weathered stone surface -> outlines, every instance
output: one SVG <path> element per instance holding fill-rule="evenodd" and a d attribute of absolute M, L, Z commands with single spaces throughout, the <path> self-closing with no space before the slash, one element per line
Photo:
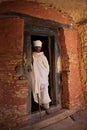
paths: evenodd
<path fill-rule="evenodd" d="M 79 26 L 78 31 L 79 31 L 80 39 L 81 39 L 80 42 L 79 51 L 80 49 L 80 59 L 79 60 L 81 69 L 80 67 L 80 71 L 81 75 L 82 86 L 84 91 L 86 102 L 87 105 L 87 31 L 86 27 L 87 29 L 87 24 L 83 25 L 85 26 L 81 25 L 83 26 Z"/>
<path fill-rule="evenodd" d="M 48 4 L 47 5 L 52 7 L 56 9 L 57 10 L 58 10 L 64 14 L 65 16 L 69 16 L 68 17 L 76 22 L 78 22 L 82 20 L 83 21 L 85 19 L 87 19 L 87 1 L 85 0 L 72 0 L 74 1 L 70 0 L 60 0 L 62 1 L 58 0 L 28 0 L 26 1 L 30 1 L 42 3 Z M 0 0 L 0 2 L 8 1 L 10 0 Z M 16 0 L 12 0 L 10 1 L 14 1 Z M 45 9 L 45 6 L 44 7 Z"/>
<path fill-rule="evenodd" d="M 22 63 L 23 46 L 24 34 L 23 36 L 24 30 L 24 20 L 20 18 L 11 16 L 12 17 L 0 17 L 0 69 L 0 85 L 1 89 L 0 94 L 0 102 L 1 114 L 0 112 L 1 123 L 7 125 L 5 124 L 12 125 L 8 123 L 12 120 L 14 125 L 15 126 L 18 122 L 22 122 L 26 119 L 28 118 L 27 113 L 27 103 L 28 85 L 26 80 L 22 80 L 20 81 L 16 78 L 15 71 L 15 66 Z M 62 99 L 63 107 L 71 108 L 75 108 L 75 107 L 79 108 L 83 108 L 84 106 L 84 99 L 82 90 L 81 85 L 79 64 L 78 57 L 78 39 L 77 30 L 69 29 L 62 28 L 62 31 L 60 28 L 59 33 L 59 38 L 61 51 L 62 67 L 62 85 L 63 89 L 62 94 Z M 43 4 L 34 3 L 30 2 L 30 3 L 22 1 L 16 1 L 14 2 L 6 2 L 5 5 L 3 4 L 0 5 L 0 12 L 9 11 L 15 11 L 33 16 L 35 17 L 52 20 L 58 22 L 71 24 L 71 21 L 65 16 L 60 12 L 58 12 L 52 8 Z M 86 63 L 85 59 L 87 56 L 83 54 L 84 50 L 86 51 L 86 49 L 85 48 L 82 52 L 81 56 L 84 63 L 81 67 L 81 75 L 86 76 L 85 71 L 84 64 L 86 68 Z M 83 42 L 81 48 L 85 47 L 86 43 L 86 38 L 85 36 L 83 40 L 83 28 L 81 28 L 82 32 L 81 38 Z M 87 82 L 83 80 L 85 78 L 81 78 L 83 82 Z M 76 27 L 75 25 L 75 29 L 77 29 Z M 80 33 L 80 28 L 79 31 Z M 84 41 L 85 38 L 85 43 Z M 83 63 L 82 61 L 81 64 Z"/>
<path fill-rule="evenodd" d="M 23 30 L 24 22 L 22 19 L 15 17 L 10 17 L 6 18 L 0 18 L 0 129 L 4 124 L 4 126 L 13 127 L 16 125 L 17 125 L 17 119 L 19 123 L 20 122 L 23 122 L 20 120 L 21 116 L 27 115 L 27 101 L 28 89 L 28 85 L 26 80 L 20 81 L 16 81 L 18 80 L 16 76 L 15 68 L 17 64 L 22 64 L 23 45 Z M 13 123 L 11 125 L 11 122 L 15 122 Z"/>

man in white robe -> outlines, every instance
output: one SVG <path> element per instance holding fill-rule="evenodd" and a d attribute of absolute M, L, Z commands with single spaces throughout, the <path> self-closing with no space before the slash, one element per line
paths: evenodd
<path fill-rule="evenodd" d="M 49 69 L 49 65 L 46 57 L 42 51 L 41 53 L 42 43 L 40 40 L 36 40 L 35 42 L 34 40 L 34 44 L 35 52 L 33 52 L 33 64 L 32 68 L 33 80 L 33 85 L 32 89 L 33 93 L 34 101 L 38 103 L 45 108 L 47 114 L 48 114 L 49 104 L 51 101 L 50 96 L 49 98 L 48 87 L 49 83 L 48 81 Z"/>

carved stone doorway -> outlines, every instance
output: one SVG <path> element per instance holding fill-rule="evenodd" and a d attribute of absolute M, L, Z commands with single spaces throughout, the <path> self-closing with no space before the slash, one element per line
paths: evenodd
<path fill-rule="evenodd" d="M 43 44 L 42 49 L 42 50 L 46 56 L 48 60 L 50 66 L 49 83 L 49 92 L 52 102 L 51 100 L 50 107 L 52 107 L 58 108 L 58 105 L 61 106 L 61 89 L 59 84 L 58 84 L 60 80 L 60 75 L 58 74 L 57 65 L 58 56 L 60 56 L 60 52 L 58 42 L 58 34 L 57 30 L 54 30 L 47 28 L 39 26 L 32 25 L 32 26 L 29 24 L 27 24 L 25 28 L 24 37 L 24 45 L 27 56 L 28 59 L 32 58 L 31 55 L 33 51 L 33 41 L 36 40 L 41 40 Z M 31 113 L 31 115 L 35 113 L 38 113 L 39 112 L 39 108 L 38 104 L 35 103 L 33 99 L 32 92 L 31 90 L 32 86 L 29 86 L 29 90 L 28 109 L 30 115 Z"/>

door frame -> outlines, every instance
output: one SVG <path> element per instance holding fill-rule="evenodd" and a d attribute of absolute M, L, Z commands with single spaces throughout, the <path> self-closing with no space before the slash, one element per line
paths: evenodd
<path fill-rule="evenodd" d="M 27 37 L 25 35 L 24 38 L 25 40 L 25 36 L 26 38 L 26 45 L 27 47 L 26 46 L 27 51 L 26 49 L 28 55 L 29 55 L 33 52 L 29 52 L 31 53 L 28 52 L 33 50 L 27 48 L 28 47 L 31 47 L 31 36 L 34 35 L 43 36 L 47 36 L 48 38 L 49 44 L 48 42 L 49 46 L 50 60 L 50 65 L 51 63 L 54 68 L 54 69 L 50 66 L 52 78 L 50 75 L 51 79 L 50 77 L 51 84 L 51 88 L 50 88 L 51 90 L 49 91 L 53 92 L 51 94 L 52 97 L 51 97 L 53 101 L 53 104 L 55 104 L 55 107 L 58 107 L 59 104 L 61 107 L 61 87 L 58 83 L 59 81 L 57 80 L 60 80 L 60 77 L 57 70 L 57 64 L 58 56 L 60 56 L 60 51 L 59 47 L 58 43 L 59 45 L 58 36 L 58 31 L 57 29 L 53 29 L 46 27 L 35 25 L 34 25 L 30 23 L 26 23 L 24 29 L 24 33 L 27 34 Z M 28 110 L 29 114 L 33 114 L 31 112 L 31 86 L 29 86 L 29 101 L 28 106 L 29 106 Z M 51 43 L 51 47 L 50 45 Z M 28 58 L 30 58 L 29 56 Z M 53 75 L 52 73 L 53 71 Z M 54 90 L 53 88 L 54 86 Z"/>

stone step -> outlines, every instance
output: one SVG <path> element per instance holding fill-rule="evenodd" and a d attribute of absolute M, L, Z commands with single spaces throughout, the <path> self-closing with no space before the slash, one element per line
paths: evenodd
<path fill-rule="evenodd" d="M 40 119 L 35 122 L 31 122 L 19 129 L 17 130 L 40 130 L 40 129 L 48 126 L 58 122 L 68 117 L 69 117 L 74 114 L 77 110 L 72 110 L 62 109 L 57 112 L 56 111 L 53 113 L 52 113 L 49 115 L 44 116 Z"/>

